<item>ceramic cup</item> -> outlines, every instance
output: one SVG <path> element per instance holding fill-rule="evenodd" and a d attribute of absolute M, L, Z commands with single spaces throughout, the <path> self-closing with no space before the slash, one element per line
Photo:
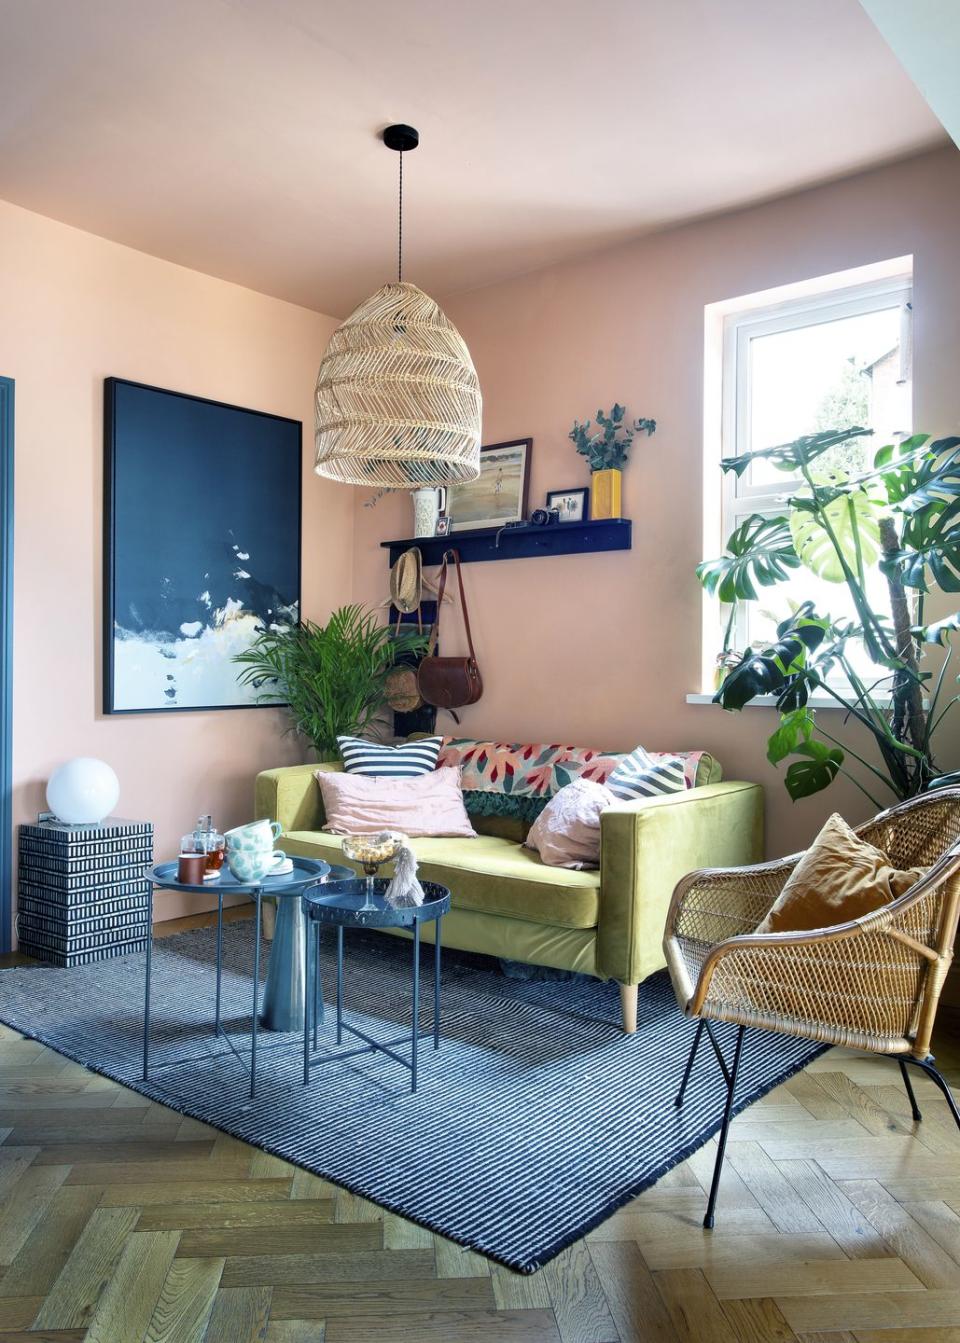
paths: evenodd
<path fill-rule="evenodd" d="M 271 849 L 283 831 L 279 822 L 262 819 L 225 831 L 225 841 L 228 854 L 233 851 L 254 852 L 266 849 Z"/>
<path fill-rule="evenodd" d="M 261 881 L 277 863 L 281 862 L 287 857 L 283 851 L 270 848 L 244 850 L 227 848 L 227 863 L 232 874 L 239 882 L 252 883 Z"/>
<path fill-rule="evenodd" d="M 178 857 L 177 881 L 189 885 L 201 885 L 204 880 L 206 861 L 205 853 L 187 853 L 181 852 Z"/>

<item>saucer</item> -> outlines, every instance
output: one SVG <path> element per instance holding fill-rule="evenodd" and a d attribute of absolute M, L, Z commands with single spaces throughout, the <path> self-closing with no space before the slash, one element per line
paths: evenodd
<path fill-rule="evenodd" d="M 274 864 L 266 875 L 270 877 L 288 874 L 293 871 L 293 863 L 291 858 L 287 857 Z"/>
<path fill-rule="evenodd" d="M 221 870 L 217 870 L 215 871 L 205 872 L 203 878 L 204 882 L 211 882 L 219 880 L 221 875 Z"/>

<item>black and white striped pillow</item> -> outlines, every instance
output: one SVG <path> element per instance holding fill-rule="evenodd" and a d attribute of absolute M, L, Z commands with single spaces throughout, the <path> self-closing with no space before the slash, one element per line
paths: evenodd
<path fill-rule="evenodd" d="M 370 776 L 415 777 L 430 773 L 436 769 L 439 752 L 443 741 L 442 736 L 427 737 L 395 746 L 385 745 L 354 737 L 341 735 L 337 737 L 338 747 L 346 772 Z"/>
<path fill-rule="evenodd" d="M 627 800 L 636 800 L 685 790 L 686 784 L 683 759 L 676 756 L 653 760 L 641 746 L 623 759 L 606 781 L 606 787 L 618 797 Z"/>

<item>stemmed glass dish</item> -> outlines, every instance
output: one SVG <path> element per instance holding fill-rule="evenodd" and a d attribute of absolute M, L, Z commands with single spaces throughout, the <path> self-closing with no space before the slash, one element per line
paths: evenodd
<path fill-rule="evenodd" d="M 405 841 L 405 836 L 395 832 L 384 831 L 372 834 L 343 836 L 342 845 L 342 852 L 347 859 L 360 864 L 366 876 L 365 891 L 365 900 L 357 912 L 369 912 L 378 908 L 373 896 L 375 892 L 374 879 L 379 868 L 382 864 L 393 859 Z"/>

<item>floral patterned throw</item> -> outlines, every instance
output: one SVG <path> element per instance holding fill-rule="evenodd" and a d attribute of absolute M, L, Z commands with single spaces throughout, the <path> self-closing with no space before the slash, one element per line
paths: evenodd
<path fill-rule="evenodd" d="M 576 778 L 603 784 L 628 753 L 613 754 L 587 748 L 557 744 L 505 743 L 464 738 L 444 737 L 437 766 L 460 765 L 464 792 L 480 791 L 547 800 Z M 684 762 L 684 774 L 687 787 L 695 786 L 700 763 L 706 756 L 705 752 L 650 754 L 654 761 L 679 756 Z"/>

